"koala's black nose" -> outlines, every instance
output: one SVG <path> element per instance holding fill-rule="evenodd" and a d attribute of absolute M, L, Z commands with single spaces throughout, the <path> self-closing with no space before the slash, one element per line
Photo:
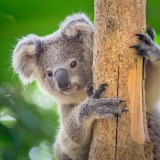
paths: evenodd
<path fill-rule="evenodd" d="M 70 89 L 71 85 L 69 81 L 68 74 L 66 69 L 61 68 L 57 70 L 56 71 L 54 74 L 55 80 L 56 78 L 57 84 L 58 86 L 61 91 L 66 91 L 64 90 Z"/>

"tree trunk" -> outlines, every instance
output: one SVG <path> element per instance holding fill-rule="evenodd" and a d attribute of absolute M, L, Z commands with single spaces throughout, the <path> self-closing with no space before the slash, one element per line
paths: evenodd
<path fill-rule="evenodd" d="M 103 96 L 108 97 L 116 97 L 127 101 L 119 106 L 129 110 L 128 114 L 124 112 L 121 116 L 105 120 L 99 120 L 94 123 L 93 136 L 89 157 L 89 160 L 152 160 L 152 146 L 151 146 L 148 134 L 145 111 L 144 82 L 145 77 L 143 73 L 143 61 L 142 57 L 138 56 L 134 50 L 129 48 L 131 46 L 140 43 L 134 34 L 139 33 L 144 33 L 146 27 L 145 20 L 146 0 L 95 0 L 95 23 L 94 52 L 94 58 L 93 71 L 94 83 L 98 85 L 105 82 L 109 83 L 107 89 Z"/>

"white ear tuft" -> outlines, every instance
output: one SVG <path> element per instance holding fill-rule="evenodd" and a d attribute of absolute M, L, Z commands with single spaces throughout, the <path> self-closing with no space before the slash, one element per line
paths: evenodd
<path fill-rule="evenodd" d="M 82 13 L 78 13 L 80 14 L 75 14 L 71 16 L 68 16 L 60 25 L 60 30 L 62 34 L 63 35 L 69 38 L 75 39 L 75 40 L 86 43 L 87 41 L 91 41 L 91 38 L 93 42 L 93 26 L 91 22 L 88 17 L 84 14 Z"/>
<path fill-rule="evenodd" d="M 18 43 L 13 52 L 12 59 L 12 65 L 14 69 L 14 70 L 19 76 L 21 80 L 25 85 L 32 82 L 35 78 L 35 76 L 37 68 L 37 64 L 38 56 L 41 46 L 40 38 L 37 36 L 32 34 L 30 35 L 29 35 L 20 39 Z"/>

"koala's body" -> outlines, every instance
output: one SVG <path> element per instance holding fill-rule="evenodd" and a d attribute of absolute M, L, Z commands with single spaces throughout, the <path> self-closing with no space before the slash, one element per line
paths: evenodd
<path fill-rule="evenodd" d="M 25 37 L 20 40 L 15 48 L 12 59 L 12 63 L 14 70 L 19 76 L 21 80 L 24 84 L 37 80 L 44 90 L 45 90 L 51 95 L 56 98 L 60 105 L 60 115 L 61 123 L 60 128 L 54 147 L 55 156 L 57 160 L 87 160 L 89 151 L 92 134 L 92 127 L 95 119 L 111 117 L 122 113 L 120 112 L 125 111 L 117 106 L 120 103 L 124 101 L 115 98 L 109 99 L 99 97 L 100 93 L 105 90 L 105 84 L 100 85 L 98 89 L 97 88 L 93 94 L 93 87 L 87 84 L 92 83 L 92 72 L 91 70 L 93 58 L 93 25 L 85 14 L 75 14 L 72 16 L 68 16 L 61 24 L 59 30 L 50 35 L 43 37 L 39 37 L 32 34 Z M 84 90 L 87 85 L 86 91 Z"/>
<path fill-rule="evenodd" d="M 35 35 L 29 35 L 19 40 L 14 52 L 12 60 L 12 64 L 15 71 L 19 76 L 21 80 L 24 84 L 37 80 L 44 90 L 45 90 L 51 95 L 56 98 L 60 105 L 60 115 L 61 123 L 59 132 L 54 147 L 55 155 L 57 160 L 87 160 L 89 151 L 92 134 L 92 128 L 94 120 L 97 119 L 111 117 L 117 114 L 121 114 L 124 110 L 116 106 L 123 101 L 115 98 L 109 99 L 99 97 L 100 93 L 105 90 L 105 85 L 100 85 L 98 89 L 93 93 L 93 87 L 86 84 L 92 83 L 92 73 L 91 71 L 93 55 L 93 38 L 94 30 L 92 24 L 86 15 L 82 14 L 76 14 L 68 17 L 61 23 L 59 30 L 52 34 L 44 37 L 39 37 Z M 154 159 L 160 159 L 160 117 L 158 111 L 158 104 L 160 97 L 159 77 L 160 75 L 160 50 L 153 40 L 153 30 L 150 29 L 151 34 L 147 35 L 138 35 L 139 37 L 145 43 L 133 47 L 140 51 L 139 53 L 143 56 L 148 58 L 147 69 L 146 92 L 147 114 L 150 137 L 154 145 Z M 84 90 L 87 85 L 87 91 Z"/>
<path fill-rule="evenodd" d="M 146 96 L 146 102 L 147 110 L 146 108 L 147 118 L 148 127 L 150 138 L 153 144 L 153 159 L 155 160 L 159 160 L 160 158 L 160 47 L 156 45 L 155 41 L 154 43 L 155 34 L 154 30 L 150 27 L 147 28 L 148 35 L 140 34 L 136 34 L 143 43 L 131 47 L 134 48 L 138 51 L 139 55 L 140 55 L 146 58 L 146 82 L 145 86 Z"/>

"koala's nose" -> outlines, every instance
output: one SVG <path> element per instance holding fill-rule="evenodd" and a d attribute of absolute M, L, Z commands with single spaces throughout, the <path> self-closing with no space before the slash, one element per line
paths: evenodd
<path fill-rule="evenodd" d="M 56 71 L 54 74 L 54 76 L 57 82 L 57 84 L 60 90 L 63 91 L 70 89 L 71 85 L 69 81 L 68 74 L 66 69 L 61 68 L 57 70 Z"/>

